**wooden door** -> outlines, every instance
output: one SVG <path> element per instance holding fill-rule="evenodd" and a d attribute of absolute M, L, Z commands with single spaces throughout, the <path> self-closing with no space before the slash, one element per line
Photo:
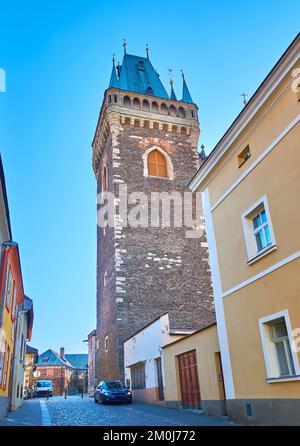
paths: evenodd
<path fill-rule="evenodd" d="M 197 366 L 196 349 L 185 353 L 178 356 L 178 362 L 180 382 L 181 392 L 181 396 L 183 408 L 192 408 L 199 409 L 201 405 L 201 400 Z"/>
<path fill-rule="evenodd" d="M 162 365 L 161 358 L 158 358 L 155 360 L 156 364 L 157 379 L 158 389 L 158 397 L 159 401 L 164 401 L 164 393 L 163 384 L 162 369 Z"/>

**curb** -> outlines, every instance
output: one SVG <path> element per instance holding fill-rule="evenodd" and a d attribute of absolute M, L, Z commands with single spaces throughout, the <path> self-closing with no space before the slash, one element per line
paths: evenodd
<path fill-rule="evenodd" d="M 42 425 L 45 426 L 52 426 L 52 423 L 49 411 L 45 402 L 46 401 L 40 400 L 41 413 L 42 417 Z"/>

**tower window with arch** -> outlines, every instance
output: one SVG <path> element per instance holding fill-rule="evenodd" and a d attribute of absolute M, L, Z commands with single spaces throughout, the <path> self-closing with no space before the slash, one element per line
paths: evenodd
<path fill-rule="evenodd" d="M 155 149 L 148 154 L 147 160 L 148 174 L 150 176 L 162 177 L 167 178 L 169 177 L 168 172 L 167 159 L 159 150 Z"/>

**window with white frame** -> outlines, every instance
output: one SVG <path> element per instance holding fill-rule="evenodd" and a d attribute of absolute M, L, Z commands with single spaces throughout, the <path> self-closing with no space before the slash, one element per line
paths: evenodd
<path fill-rule="evenodd" d="M 285 311 L 259 320 L 260 330 L 268 378 L 287 378 L 299 374 L 299 366 L 296 352 L 292 349 L 293 341 L 292 332 L 288 316 L 288 312 Z"/>
<path fill-rule="evenodd" d="M 242 221 L 246 244 L 248 259 L 250 261 L 267 251 L 271 248 L 276 245 L 268 204 L 266 197 L 263 197 L 242 215 Z"/>
<path fill-rule="evenodd" d="M 286 325 L 284 318 L 281 318 L 269 324 L 268 328 L 269 330 L 270 341 L 273 347 L 274 352 L 276 357 L 276 361 L 278 369 L 279 376 L 294 375 L 295 371 L 291 352 L 291 348 L 288 336 Z"/>

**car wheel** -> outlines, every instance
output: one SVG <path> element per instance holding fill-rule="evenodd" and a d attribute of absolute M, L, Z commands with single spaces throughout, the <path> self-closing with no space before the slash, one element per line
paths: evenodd
<path fill-rule="evenodd" d="M 94 402 L 97 403 L 99 402 L 96 397 L 95 395 L 94 397 Z"/>
<path fill-rule="evenodd" d="M 100 404 L 103 405 L 105 404 L 105 400 L 104 402 L 103 397 L 100 397 Z"/>
<path fill-rule="evenodd" d="M 132 404 L 132 399 L 130 399 L 129 401 L 128 399 L 128 404 Z"/>

